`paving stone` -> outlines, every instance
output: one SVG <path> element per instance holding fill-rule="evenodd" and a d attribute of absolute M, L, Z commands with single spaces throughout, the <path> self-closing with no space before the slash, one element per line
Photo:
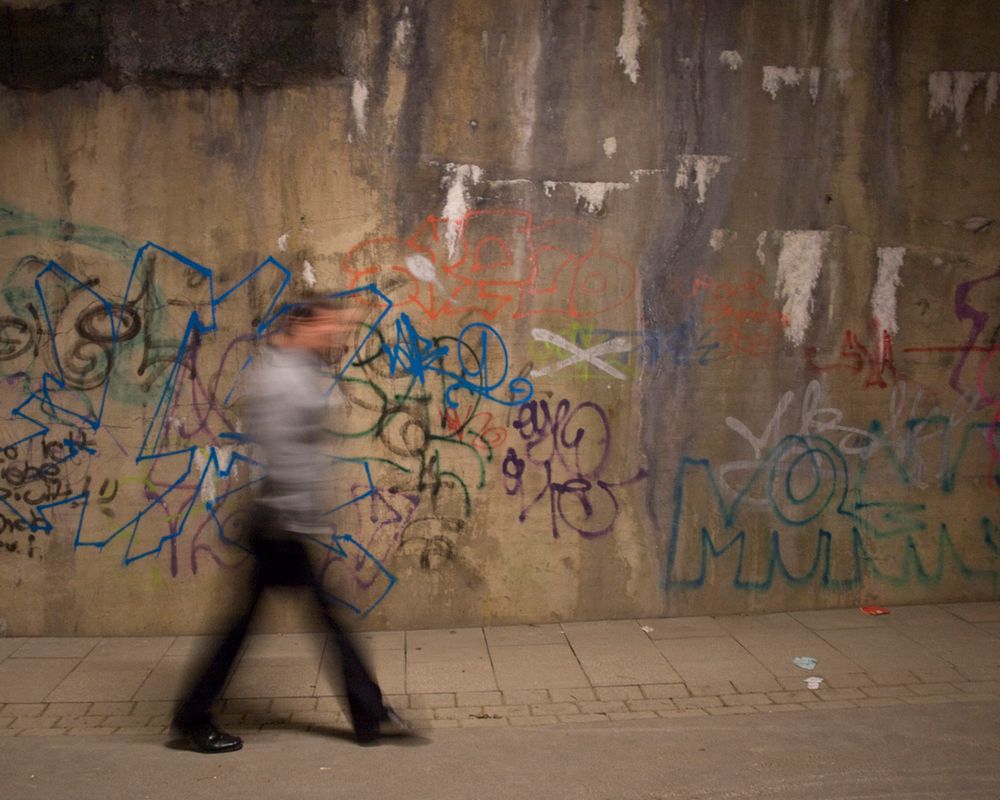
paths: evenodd
<path fill-rule="evenodd" d="M 686 709 L 668 710 L 657 711 L 658 716 L 668 719 L 678 717 L 702 717 L 707 716 L 707 710 L 700 708 L 690 708 Z"/>
<path fill-rule="evenodd" d="M 54 702 L 48 704 L 43 714 L 47 716 L 65 717 L 66 718 L 82 716 L 86 714 L 92 704 L 88 702 Z"/>
<path fill-rule="evenodd" d="M 812 691 L 804 690 L 800 691 L 794 691 L 772 692 L 768 693 L 768 697 L 772 702 L 777 704 L 784 703 L 811 702 L 816 700 L 817 698 Z"/>
<path fill-rule="evenodd" d="M 484 714 L 482 707 L 476 706 L 468 707 L 446 707 L 434 709 L 434 719 L 456 719 L 460 720 Z"/>
<path fill-rule="evenodd" d="M 16 718 L 10 727 L 22 730 L 38 728 L 46 728 L 55 727 L 58 720 L 58 717 L 36 716 L 22 716 Z"/>
<path fill-rule="evenodd" d="M 784 703 L 782 704 L 756 705 L 755 709 L 763 713 L 779 713 L 799 711 L 803 711 L 807 710 L 803 704 L 797 703 Z"/>
<path fill-rule="evenodd" d="M 532 714 L 536 716 L 543 715 L 549 715 L 572 714 L 579 713 L 579 710 L 575 704 L 571 703 L 544 703 L 540 704 L 533 704 L 530 706 Z"/>
<path fill-rule="evenodd" d="M 869 697 L 854 701 L 857 706 L 862 707 L 878 707 L 896 705 L 900 705 L 904 703 L 903 699 L 896 697 Z"/>
<path fill-rule="evenodd" d="M 906 687 L 914 694 L 924 696 L 949 694 L 960 690 L 956 686 L 950 683 L 924 683 L 922 684 L 913 684 Z"/>
<path fill-rule="evenodd" d="M 224 710 L 229 713 L 244 713 L 242 714 L 265 712 L 269 710 L 272 702 L 270 698 L 234 698 L 225 700 Z"/>
<path fill-rule="evenodd" d="M 435 718 L 435 709 L 431 708 L 411 708 L 406 711 L 405 718 L 408 720 L 414 720 L 418 721 L 423 720 L 431 720 Z"/>
<path fill-rule="evenodd" d="M 608 721 L 607 715 L 596 713 L 581 713 L 579 714 L 567 714 L 558 716 L 560 722 L 565 723 L 598 722 L 604 722 Z"/>
<path fill-rule="evenodd" d="M 582 701 L 577 703 L 581 713 L 602 713 L 604 714 L 615 711 L 622 712 L 629 710 L 623 701 Z"/>
<path fill-rule="evenodd" d="M 818 698 L 823 701 L 831 701 L 861 699 L 868 697 L 864 693 L 862 689 L 854 688 L 846 688 L 838 689 L 832 688 L 828 689 L 821 686 L 815 693 Z"/>
<path fill-rule="evenodd" d="M 39 716 L 43 714 L 47 706 L 45 703 L 7 703 L 4 708 L 4 715 L 18 717 Z"/>
<path fill-rule="evenodd" d="M 861 690 L 869 697 L 897 697 L 912 696 L 912 692 L 905 686 L 877 686 L 873 687 L 867 687 Z"/>
<path fill-rule="evenodd" d="M 523 705 L 513 705 L 487 706 L 483 707 L 483 713 L 493 716 L 504 716 L 508 717 L 523 716 L 530 716 L 531 712 L 529 706 Z"/>
<path fill-rule="evenodd" d="M 721 707 L 723 704 L 719 696 L 696 696 L 698 697 L 678 698 L 673 701 L 678 710 L 684 710 L 696 708 L 702 708 Z"/>
<path fill-rule="evenodd" d="M 16 717 L 10 716 L 0 716 L 0 729 L 8 727 L 16 720 Z"/>
<path fill-rule="evenodd" d="M 682 697 L 688 697 L 691 693 L 685 684 L 644 684 L 639 687 L 643 695 L 647 698 L 654 699 L 663 698 L 672 699 Z M 725 684 L 726 693 L 732 692 L 729 683 Z"/>
<path fill-rule="evenodd" d="M 304 711 L 316 710 L 317 706 L 318 698 L 312 697 L 300 697 L 296 698 L 275 698 L 271 703 L 270 710 L 277 712 L 289 712 L 294 713 Z"/>
<path fill-rule="evenodd" d="M 148 725 L 150 717 L 143 715 L 131 715 L 129 716 L 109 716 L 105 718 L 104 725 L 111 727 L 143 727 Z M 64 724 L 70 722 L 76 722 L 72 719 L 64 721 Z"/>
<path fill-rule="evenodd" d="M 945 695 L 925 695 L 921 696 L 904 697 L 902 699 L 907 703 L 917 705 L 935 704 L 950 703 L 954 701 L 949 696 Z"/>
<path fill-rule="evenodd" d="M 951 699 L 957 702 L 991 702 L 1000 699 L 1000 696 L 992 693 L 963 693 L 959 693 L 950 695 Z"/>
<path fill-rule="evenodd" d="M 473 717 L 459 720 L 458 723 L 459 727 L 467 728 L 480 727 L 506 727 L 509 723 L 508 718 L 503 717 L 497 718 L 477 718 Z"/>
<path fill-rule="evenodd" d="M 132 713 L 135 707 L 135 703 L 130 701 L 124 701 L 120 702 L 97 702 L 93 703 L 88 711 L 87 716 L 128 715 Z"/>
<path fill-rule="evenodd" d="M 22 730 L 18 735 L 21 736 L 65 736 L 68 730 L 69 729 L 60 727 L 58 728 L 31 728 Z"/>
<path fill-rule="evenodd" d="M 628 708 L 633 711 L 649 711 L 656 712 L 670 710 L 675 710 L 677 707 L 673 701 L 667 698 L 650 698 L 646 699 L 632 699 L 625 701 Z"/>
<path fill-rule="evenodd" d="M 501 692 L 504 704 L 526 704 L 530 705 L 550 702 L 551 699 L 546 689 L 538 689 L 536 690 L 505 690 Z"/>
<path fill-rule="evenodd" d="M 824 676 L 824 683 L 835 689 L 860 688 L 874 685 L 873 680 L 867 675 L 863 673 L 848 673 L 844 674 L 831 674 Z"/>
<path fill-rule="evenodd" d="M 735 706 L 713 707 L 705 709 L 709 714 L 715 716 L 739 715 L 744 714 L 752 714 L 756 713 L 756 708 L 750 704 L 743 706 Z"/>
<path fill-rule="evenodd" d="M 342 711 L 346 706 L 346 701 L 344 698 L 332 697 L 317 697 L 316 710 L 322 712 Z M 398 710 L 408 707 L 408 697 L 407 700 L 407 706 L 401 705 L 392 702 L 393 707 Z"/>
<path fill-rule="evenodd" d="M 404 694 L 397 694 L 393 695 L 385 695 L 385 702 L 396 710 L 409 708 L 409 704 L 410 700 L 408 695 Z"/>
<path fill-rule="evenodd" d="M 718 695 L 737 693 L 736 687 L 729 681 L 697 684 L 686 683 L 686 687 L 690 695 L 695 696 Z"/>
<path fill-rule="evenodd" d="M 431 708 L 452 707 L 456 705 L 456 697 L 454 693 L 428 693 L 426 694 L 414 694 L 410 695 L 410 707 L 414 709 L 423 708 Z"/>
<path fill-rule="evenodd" d="M 614 721 L 625 721 L 643 719 L 658 718 L 654 711 L 627 711 L 625 712 L 609 712 L 607 715 L 608 719 Z"/>
<path fill-rule="evenodd" d="M 909 671 L 901 670 L 888 670 L 886 671 L 870 671 L 867 673 L 874 685 L 885 686 L 896 686 L 909 684 L 918 682 L 916 675 Z"/>
<path fill-rule="evenodd" d="M 920 681 L 926 683 L 936 683 L 960 681 L 965 679 L 956 669 L 950 668 L 945 669 L 929 670 L 913 670 Z"/>
<path fill-rule="evenodd" d="M 971 681 L 969 682 L 963 682 L 954 684 L 956 690 L 961 692 L 978 693 L 982 692 L 1000 694 L 1000 681 Z"/>
<path fill-rule="evenodd" d="M 595 692 L 598 699 L 607 701 L 614 700 L 640 699 L 644 696 L 639 686 L 635 685 L 629 686 L 608 686 L 596 687 Z"/>
<path fill-rule="evenodd" d="M 586 688 L 558 689 L 549 689 L 549 694 L 551 698 L 552 702 L 559 703 L 564 702 L 595 701 L 597 697 L 593 688 Z"/>
<path fill-rule="evenodd" d="M 766 705 L 772 702 L 766 694 L 760 693 L 749 693 L 747 694 L 738 694 L 724 695 L 720 697 L 723 704 L 727 706 L 762 705 Z"/>
<path fill-rule="evenodd" d="M 111 727 L 73 727 L 68 729 L 66 735 L 71 736 L 93 736 L 110 735 L 114 733 L 116 729 Z"/>
<path fill-rule="evenodd" d="M 482 692 L 460 692 L 456 693 L 456 705 L 461 706 L 474 706 L 497 705 L 503 702 L 502 692 L 498 691 L 486 691 Z"/>
<path fill-rule="evenodd" d="M 847 700 L 832 700 L 828 701 L 804 702 L 801 704 L 808 709 L 831 710 L 857 708 L 854 702 Z"/>

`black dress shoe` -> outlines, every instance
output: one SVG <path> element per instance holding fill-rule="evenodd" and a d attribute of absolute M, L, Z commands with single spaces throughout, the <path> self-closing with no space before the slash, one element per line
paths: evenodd
<path fill-rule="evenodd" d="M 391 707 L 386 706 L 383 711 L 383 717 L 375 728 L 355 731 L 355 739 L 358 744 L 364 746 L 370 746 L 378 744 L 380 740 L 388 738 L 402 738 L 415 736 L 408 723 L 404 720 Z"/>
<path fill-rule="evenodd" d="M 211 754 L 237 751 L 242 748 L 242 738 L 228 733 L 218 728 L 211 722 L 205 722 L 192 726 L 180 726 L 180 731 L 190 742 L 194 750 Z"/>

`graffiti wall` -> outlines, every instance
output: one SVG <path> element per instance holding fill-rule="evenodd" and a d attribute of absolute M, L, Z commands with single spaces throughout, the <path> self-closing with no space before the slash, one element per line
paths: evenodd
<path fill-rule="evenodd" d="M 214 630 L 250 559 L 241 539 L 261 469 L 242 427 L 245 380 L 292 302 L 304 292 L 351 296 L 368 310 L 347 357 L 328 373 L 329 531 L 308 540 L 328 591 L 362 627 L 414 627 L 1000 598 L 1000 228 L 996 227 L 1000 72 L 993 46 L 1000 19 L 992 3 L 796 2 L 615 2 L 591 4 L 228 2 L 113 4 L 115 13 L 82 24 L 87 4 L 7 3 L 11 53 L 0 87 L 0 373 L 0 626 L 9 633 L 190 633 Z M 263 623 L 285 631 L 307 624 L 279 597 Z"/>

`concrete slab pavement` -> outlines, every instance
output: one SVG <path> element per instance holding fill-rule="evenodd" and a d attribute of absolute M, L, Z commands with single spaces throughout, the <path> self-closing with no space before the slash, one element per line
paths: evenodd
<path fill-rule="evenodd" d="M 897 608 L 888 616 L 873 619 L 854 609 L 746 616 L 601 621 L 481 628 L 359 633 L 386 694 L 402 715 L 423 727 L 525 726 L 667 718 L 950 703 L 982 703 L 1000 700 L 1000 602 Z M 215 643 L 214 636 L 123 638 L 88 637 L 0 639 L 0 739 L 22 736 L 57 736 L 148 733 L 166 736 L 172 707 L 201 651 Z M 250 636 L 217 708 L 222 721 L 237 733 L 283 726 L 346 729 L 335 669 L 335 650 L 323 634 L 278 634 Z M 815 670 L 804 670 L 792 662 L 799 655 L 817 659 Z M 809 677 L 822 679 L 817 689 L 807 687 Z"/>

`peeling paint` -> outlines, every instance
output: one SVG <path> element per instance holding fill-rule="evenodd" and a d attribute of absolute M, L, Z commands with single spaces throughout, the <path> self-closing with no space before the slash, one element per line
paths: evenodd
<path fill-rule="evenodd" d="M 613 190 L 623 190 L 631 188 L 631 184 L 616 182 L 569 182 L 568 185 L 572 187 L 575 193 L 576 202 L 583 201 L 588 212 L 597 213 L 602 210 L 608 193 Z"/>
<path fill-rule="evenodd" d="M 617 44 L 616 53 L 623 65 L 625 73 L 633 84 L 637 83 L 639 74 L 638 51 L 640 44 L 639 30 L 646 22 L 639 0 L 624 0 L 622 16 L 622 33 Z"/>
<path fill-rule="evenodd" d="M 450 259 L 455 260 L 457 253 L 461 221 L 469 209 L 470 194 L 469 188 L 483 179 L 483 170 L 478 165 L 449 163 L 445 165 L 446 175 L 441 181 L 447 188 L 446 200 L 442 215 L 447 221 L 447 225 L 445 237 Z"/>
<path fill-rule="evenodd" d="M 308 260 L 304 260 L 303 265 L 302 278 L 304 283 L 310 288 L 314 287 L 318 281 L 313 267 Z"/>
<path fill-rule="evenodd" d="M 723 228 L 717 228 L 712 230 L 710 237 L 709 245 L 713 251 L 718 252 L 738 238 L 737 232 Z"/>
<path fill-rule="evenodd" d="M 356 129 L 360 134 L 364 135 L 366 131 L 367 120 L 366 116 L 367 112 L 367 103 L 369 91 L 364 82 L 356 78 L 353 83 L 351 101 L 352 113 Z"/>
<path fill-rule="evenodd" d="M 730 161 L 730 157 L 723 155 L 682 155 L 677 157 L 679 163 L 675 179 L 675 188 L 684 189 L 689 188 L 692 172 L 698 192 L 698 204 L 704 204 L 708 186 L 718 174 L 722 165 Z"/>
<path fill-rule="evenodd" d="M 996 103 L 1000 86 L 1000 73 L 994 72 L 946 71 L 931 72 L 928 78 L 929 105 L 928 110 L 928 118 L 940 114 L 945 115 L 950 111 L 954 117 L 958 134 L 962 131 L 968 103 L 978 86 L 983 83 L 985 91 L 984 106 L 986 113 L 990 112 Z"/>
<path fill-rule="evenodd" d="M 764 246 L 768 237 L 768 231 L 762 231 L 758 236 L 756 240 L 756 256 L 761 266 L 764 266 L 766 262 L 766 256 L 764 250 Z"/>
<path fill-rule="evenodd" d="M 288 247 L 288 240 L 289 234 L 285 233 L 280 235 L 277 241 L 277 245 L 280 252 L 286 252 Z"/>
<path fill-rule="evenodd" d="M 808 72 L 809 76 L 809 91 L 813 104 L 817 101 L 820 87 L 821 69 L 818 67 L 811 67 Z"/>
<path fill-rule="evenodd" d="M 775 287 L 775 297 L 784 300 L 782 312 L 787 321 L 785 337 L 795 345 L 801 345 L 811 321 L 813 302 L 813 293 L 821 272 L 829 238 L 829 232 L 816 230 L 782 231 L 781 243 Z"/>
<path fill-rule="evenodd" d="M 612 136 L 604 139 L 603 144 L 603 149 L 606 157 L 611 158 L 617 151 L 617 138 Z"/>
<path fill-rule="evenodd" d="M 896 289 L 901 285 L 900 271 L 906 252 L 906 247 L 881 247 L 877 249 L 878 262 L 877 279 L 871 295 L 872 316 L 879 328 L 894 336 L 899 331 L 896 317 L 897 303 Z"/>
<path fill-rule="evenodd" d="M 730 70 L 735 71 L 741 67 L 743 60 L 739 52 L 735 50 L 725 50 L 720 53 L 719 61 L 729 67 Z"/>
<path fill-rule="evenodd" d="M 804 75 L 804 70 L 796 67 L 763 66 L 762 88 L 770 94 L 772 99 L 776 99 L 778 93 L 782 86 L 795 86 L 799 85 Z"/>
<path fill-rule="evenodd" d="M 408 271 L 416 278 L 421 281 L 433 284 L 439 288 L 443 288 L 436 271 L 435 265 L 427 258 L 420 254 L 412 254 L 405 257 L 404 263 Z"/>

